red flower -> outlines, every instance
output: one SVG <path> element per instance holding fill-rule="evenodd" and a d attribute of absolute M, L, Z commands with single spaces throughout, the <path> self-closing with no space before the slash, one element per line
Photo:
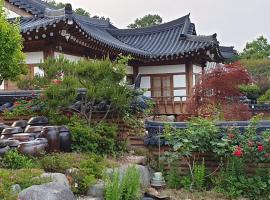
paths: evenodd
<path fill-rule="evenodd" d="M 237 146 L 233 154 L 234 155 L 238 157 L 244 156 L 243 155 L 243 149 L 239 146 Z"/>
<path fill-rule="evenodd" d="M 267 152 L 265 155 L 264 153 L 264 158 L 269 158 L 269 154 Z"/>
<path fill-rule="evenodd" d="M 258 145 L 258 151 L 261 152 L 265 149 L 264 148 L 262 145 Z"/>

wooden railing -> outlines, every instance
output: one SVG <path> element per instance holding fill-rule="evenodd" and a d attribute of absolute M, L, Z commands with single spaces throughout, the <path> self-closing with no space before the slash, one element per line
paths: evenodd
<path fill-rule="evenodd" d="M 163 97 L 150 97 L 154 100 L 155 104 L 155 108 L 154 110 L 155 114 L 160 115 L 172 115 L 183 114 L 185 113 L 185 109 L 186 103 L 188 97 L 186 96 L 171 96 L 167 97 L 165 96 Z"/>

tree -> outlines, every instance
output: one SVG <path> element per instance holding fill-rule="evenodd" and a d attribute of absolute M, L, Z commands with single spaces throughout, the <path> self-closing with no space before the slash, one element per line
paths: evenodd
<path fill-rule="evenodd" d="M 85 10 L 81 8 L 77 8 L 75 11 L 75 13 L 80 14 L 78 15 L 86 16 L 90 17 L 90 13 Z"/>
<path fill-rule="evenodd" d="M 18 22 L 10 23 L 7 20 L 5 12 L 3 8 L 3 2 L 0 0 L 0 84 L 2 84 L 3 80 L 15 80 L 22 74 L 27 74 L 27 68 L 25 64 L 25 60 L 24 55 L 22 51 L 23 47 L 23 42 Z"/>
<path fill-rule="evenodd" d="M 245 59 L 261 59 L 266 58 L 270 56 L 270 45 L 268 42 L 267 38 L 261 36 L 255 40 L 251 42 L 246 44 L 246 46 L 243 51 L 240 55 L 240 58 Z"/>
<path fill-rule="evenodd" d="M 240 102 L 240 97 L 242 94 L 239 88 L 239 85 L 247 85 L 251 83 L 251 78 L 248 73 L 246 69 L 239 63 L 235 63 L 223 66 L 220 66 L 205 72 L 200 81 L 195 86 L 193 94 L 187 103 L 187 111 L 192 114 L 205 116 L 206 115 L 213 117 L 224 118 L 230 120 L 235 119 L 239 120 L 243 120 L 250 117 L 247 106 Z"/>
<path fill-rule="evenodd" d="M 248 71 L 250 74 L 254 83 L 260 88 L 260 94 L 261 94 L 265 93 L 269 88 L 270 90 L 270 60 L 269 58 L 257 59 L 251 58 L 249 59 L 241 59 L 240 62 Z"/>
<path fill-rule="evenodd" d="M 134 23 L 128 25 L 128 28 L 139 28 L 151 26 L 161 24 L 163 20 L 160 16 L 156 14 L 154 15 L 148 14 L 141 18 L 137 18 Z"/>
<path fill-rule="evenodd" d="M 60 8 L 64 8 L 66 4 L 61 2 L 58 3 L 54 0 L 47 0 L 46 2 L 50 5 L 60 9 Z M 78 8 L 75 10 L 75 14 L 76 13 L 80 15 L 90 17 L 90 13 L 85 10 L 82 8 Z"/>

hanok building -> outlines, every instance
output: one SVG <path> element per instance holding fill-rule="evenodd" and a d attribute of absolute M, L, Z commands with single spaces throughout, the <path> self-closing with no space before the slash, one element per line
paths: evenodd
<path fill-rule="evenodd" d="M 233 54 L 233 47 L 220 47 L 216 34 L 208 36 L 201 36 L 196 34 L 195 24 L 191 22 L 189 14 L 180 18 L 170 22 L 146 28 L 130 29 L 119 29 L 114 26 L 107 20 L 103 20 L 85 17 L 74 13 L 70 4 L 63 9 L 57 9 L 40 0 L 5 0 L 5 7 L 14 14 L 20 17 L 21 33 L 24 40 L 24 52 L 26 55 L 26 60 L 32 75 L 43 72 L 38 68 L 38 64 L 50 56 L 55 57 L 62 55 L 69 59 L 75 61 L 82 58 L 100 59 L 108 56 L 114 60 L 119 54 L 132 56 L 132 60 L 128 69 L 128 78 L 132 81 L 139 73 L 141 76 L 141 88 L 147 89 L 145 95 L 151 97 L 156 100 L 158 106 L 158 111 L 163 114 L 173 114 L 183 112 L 183 107 L 187 97 L 192 93 L 192 88 L 202 71 L 208 66 L 213 66 L 217 63 L 221 63 Z M 4 85 L 4 89 L 15 89 L 14 85 L 7 81 Z"/>

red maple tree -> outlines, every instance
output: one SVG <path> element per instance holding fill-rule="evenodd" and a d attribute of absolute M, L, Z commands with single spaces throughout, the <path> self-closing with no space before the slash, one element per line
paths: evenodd
<path fill-rule="evenodd" d="M 216 115 L 220 112 L 224 119 L 229 120 L 245 120 L 251 116 L 247 105 L 241 104 L 240 99 L 241 93 L 238 86 L 245 84 L 249 84 L 252 82 L 249 74 L 245 68 L 238 62 L 226 65 L 221 65 L 215 68 L 206 71 L 202 74 L 201 78 L 195 86 L 194 88 L 193 95 L 189 99 L 187 103 L 187 112 L 199 116 L 211 116 Z"/>

